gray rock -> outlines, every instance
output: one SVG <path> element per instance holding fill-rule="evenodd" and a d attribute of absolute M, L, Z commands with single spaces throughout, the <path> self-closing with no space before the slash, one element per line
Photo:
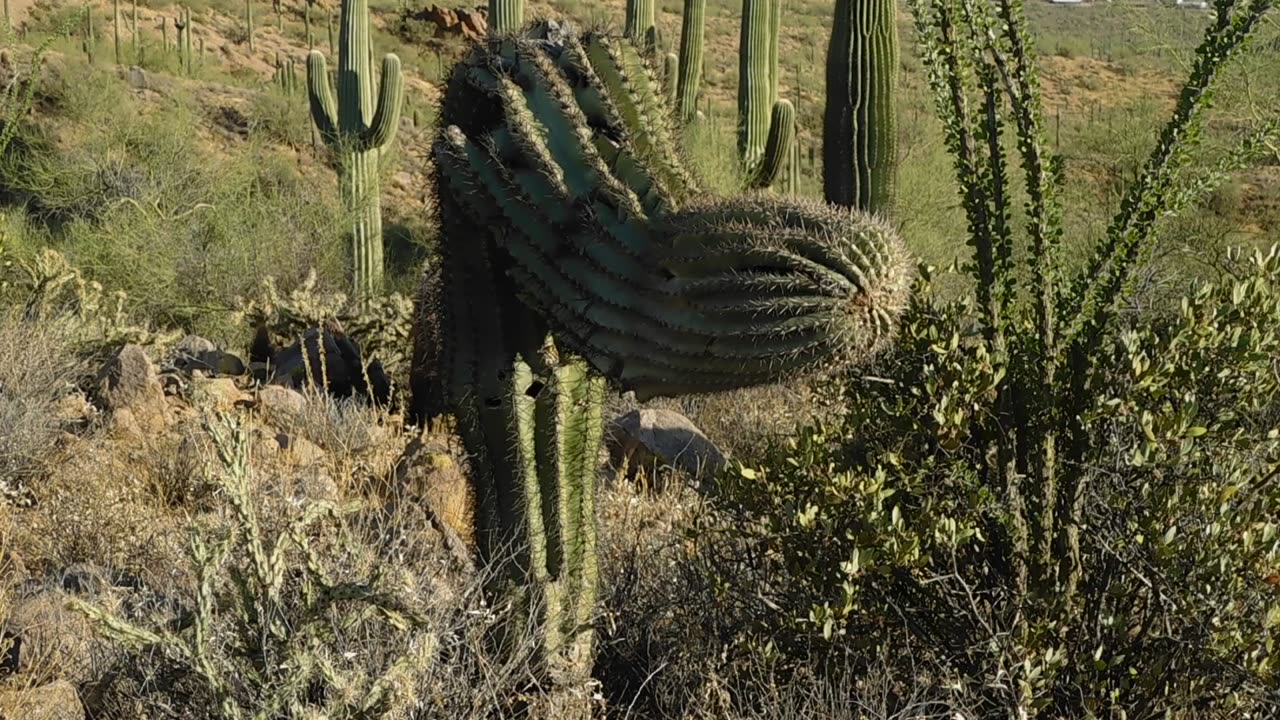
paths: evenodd
<path fill-rule="evenodd" d="M 642 467 L 650 471 L 657 467 L 673 468 L 695 479 L 707 479 L 725 468 L 726 459 L 722 451 L 698 428 L 686 417 L 671 410 L 647 408 L 633 410 L 615 419 L 607 429 L 607 446 L 611 464 L 616 468 L 627 467 L 629 475 Z"/>
<path fill-rule="evenodd" d="M 128 84 L 132 89 L 143 90 L 149 88 L 149 81 L 145 70 L 137 66 L 130 66 L 126 72 L 126 80 Z"/>
<path fill-rule="evenodd" d="M 9 690 L 0 690 L 0 718 L 16 720 L 84 720 L 85 712 L 75 687 L 64 679 L 49 684 L 27 689 Z"/>
<path fill-rule="evenodd" d="M 259 389 L 257 393 L 257 405 L 267 415 L 275 420 L 286 420 L 295 419 L 305 411 L 307 401 L 305 396 L 295 390 L 279 385 L 267 385 Z"/>
<path fill-rule="evenodd" d="M 133 344 L 125 344 L 111 357 L 99 373 L 97 379 L 97 399 L 105 409 L 112 412 L 121 409 L 132 409 L 135 415 L 151 414 L 164 405 L 164 392 L 155 368 L 141 347 Z"/>
<path fill-rule="evenodd" d="M 60 678 L 78 682 L 86 680 L 91 673 L 94 635 L 89 621 L 82 615 L 66 607 L 69 595 L 59 590 L 45 590 L 18 602 L 14 605 L 0 633 L 7 642 L 8 650 L 3 658 L 3 667 L 11 673 L 25 673 L 55 671 Z"/>
<path fill-rule="evenodd" d="M 193 335 L 187 335 L 173 347 L 173 366 L 178 370 L 189 373 L 200 372 L 211 375 L 239 376 L 245 374 L 247 369 L 243 360 L 232 354 L 223 351 L 207 339 Z"/>

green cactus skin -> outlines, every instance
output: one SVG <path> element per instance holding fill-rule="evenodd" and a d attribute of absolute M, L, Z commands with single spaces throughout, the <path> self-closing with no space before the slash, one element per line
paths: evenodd
<path fill-rule="evenodd" d="M 332 11 L 329 11 L 327 18 L 327 30 L 328 38 L 329 54 L 332 55 L 336 53 L 336 47 L 334 19 Z"/>
<path fill-rule="evenodd" d="M 524 22 L 524 0 L 488 0 L 488 26 L 490 35 L 499 36 L 519 30 Z"/>
<path fill-rule="evenodd" d="M 740 43 L 738 103 L 738 149 L 748 188 L 768 188 L 776 179 L 787 158 L 765 155 L 770 149 L 785 150 L 791 146 L 786 134 L 794 135 L 794 108 L 779 107 L 777 60 L 781 13 L 781 0 L 743 0 Z M 792 125 L 790 130 L 784 127 L 773 128 L 773 119 L 791 117 Z"/>
<path fill-rule="evenodd" d="M 252 4 L 252 0 L 245 0 L 245 17 L 248 46 L 251 53 L 255 50 L 254 39 L 254 25 Z"/>
<path fill-rule="evenodd" d="M 314 49 L 314 38 L 311 19 L 311 10 L 315 0 L 305 0 L 304 5 L 304 27 L 308 50 Z"/>
<path fill-rule="evenodd" d="M 114 55 L 115 63 L 118 65 L 122 64 L 122 54 L 120 36 L 120 27 L 121 17 L 119 5 L 119 0 L 113 0 L 113 35 Z"/>
<path fill-rule="evenodd" d="M 383 264 L 379 172 L 379 157 L 395 138 L 403 102 L 403 78 L 398 57 L 390 53 L 383 57 L 380 85 L 375 105 L 367 0 L 343 0 L 341 7 L 341 26 L 337 80 L 337 101 L 335 105 L 324 54 L 314 50 L 309 53 L 307 68 L 308 93 L 313 120 L 323 139 L 339 156 L 339 182 L 345 206 L 355 215 L 351 230 L 353 285 L 356 295 L 362 297 L 379 292 L 382 288 Z"/>
<path fill-rule="evenodd" d="M 193 26 L 190 7 L 179 8 L 180 24 L 178 31 L 178 49 L 181 67 L 188 76 L 194 74 L 194 58 L 192 38 L 193 32 Z"/>
<path fill-rule="evenodd" d="M 792 103 L 784 99 L 773 103 L 766 148 L 748 181 L 748 187 L 761 188 L 772 186 L 782 174 L 785 166 L 790 162 L 796 134 L 796 112 Z"/>
<path fill-rule="evenodd" d="M 699 88 L 703 66 L 703 51 L 704 45 L 706 0 L 685 0 L 683 12 L 679 64 L 678 101 L 678 113 L 681 120 L 688 125 L 696 119 Z"/>
<path fill-rule="evenodd" d="M 827 97 L 824 118 L 823 174 L 824 194 L 828 202 L 867 211 L 886 212 L 891 209 L 896 181 L 896 124 L 895 101 L 899 55 L 894 3 L 890 0 L 837 0 L 827 61 L 826 81 Z"/>
<path fill-rule="evenodd" d="M 626 0 L 624 35 L 630 39 L 648 55 L 653 55 L 657 45 L 656 14 L 656 0 Z"/>
<path fill-rule="evenodd" d="M 664 60 L 664 85 L 668 102 L 674 107 L 678 97 L 678 79 L 679 57 L 674 53 L 667 53 Z"/>
<path fill-rule="evenodd" d="M 93 16 L 91 8 L 86 4 L 83 9 L 83 31 L 82 48 L 86 55 L 89 64 L 94 64 L 95 60 L 95 38 L 93 24 Z"/>

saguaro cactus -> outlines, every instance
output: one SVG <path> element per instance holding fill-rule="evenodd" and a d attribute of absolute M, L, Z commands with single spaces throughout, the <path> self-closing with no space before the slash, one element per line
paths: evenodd
<path fill-rule="evenodd" d="M 894 2 L 890 0 L 837 0 L 827 61 L 826 76 L 827 97 L 824 119 L 823 174 L 824 193 L 828 202 L 870 211 L 886 211 L 891 207 L 896 179 L 896 124 L 895 101 L 899 56 Z"/>
<path fill-rule="evenodd" d="M 254 23 L 252 7 L 253 0 L 245 0 L 245 16 L 247 39 L 249 49 L 251 53 L 255 50 L 254 40 Z"/>
<path fill-rule="evenodd" d="M 324 54 L 314 50 L 309 53 L 307 69 L 308 89 L 313 120 L 326 144 L 335 150 L 339 158 L 339 183 L 344 203 L 353 216 L 351 230 L 352 280 L 356 296 L 366 296 L 381 290 L 383 271 L 383 244 L 381 224 L 379 157 L 395 138 L 403 102 L 403 80 L 398 56 L 390 53 L 383 57 L 380 84 L 375 106 L 367 0 L 342 0 L 336 104 L 333 97 Z"/>
<path fill-rule="evenodd" d="M 735 388 L 863 358 L 890 338 L 905 302 L 909 277 L 906 250 L 891 228 L 862 213 L 788 199 L 709 200 L 679 160 L 660 85 L 639 50 L 629 42 L 594 33 L 580 37 L 564 26 L 548 22 L 534 25 L 523 34 L 476 45 L 454 70 L 445 91 L 434 150 L 439 176 L 436 186 L 441 218 L 440 262 L 425 279 L 415 332 L 412 407 L 421 419 L 453 413 L 473 463 L 479 553 L 528 613 L 537 613 L 544 667 L 581 680 L 590 669 L 596 570 L 593 504 L 602 384 L 606 380 L 643 398 Z"/>
<path fill-rule="evenodd" d="M 794 136 L 794 108 L 775 107 L 788 101 L 778 99 L 778 81 L 777 60 L 780 17 L 780 0 L 743 0 L 740 42 L 738 104 L 738 149 L 749 187 L 768 187 L 777 179 L 778 171 L 785 163 L 785 157 L 766 157 L 765 153 L 771 150 L 789 150 L 794 137 L 783 137 L 788 131 Z M 773 118 L 792 118 L 789 126 L 773 126 Z"/>
<path fill-rule="evenodd" d="M 655 0 L 627 0 L 624 30 L 624 34 L 650 55 L 654 52 L 657 44 L 656 15 L 656 5 Z"/>
<path fill-rule="evenodd" d="M 501 35 L 518 30 L 523 25 L 524 5 L 524 0 L 488 0 L 488 27 L 491 35 Z"/>
<path fill-rule="evenodd" d="M 678 114 L 683 122 L 690 123 L 696 118 L 699 86 L 702 74 L 706 0 L 685 0 L 683 11 L 679 62 L 678 101 Z"/>

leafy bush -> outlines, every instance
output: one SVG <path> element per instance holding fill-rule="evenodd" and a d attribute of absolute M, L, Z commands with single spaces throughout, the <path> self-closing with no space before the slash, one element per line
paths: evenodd
<path fill-rule="evenodd" d="M 1020 717 L 1262 717 L 1275 710 L 1280 672 L 1280 485 L 1280 334 L 1280 251 L 1228 257 L 1232 277 L 1196 288 L 1176 312 L 1131 314 L 1135 269 L 1158 235 L 1161 217 L 1195 204 L 1233 170 L 1251 164 L 1280 133 L 1280 121 L 1265 122 L 1200 174 L 1189 163 L 1217 75 L 1271 7 L 1265 0 L 1220 0 L 1178 104 L 1113 220 L 1074 277 L 1062 256 L 1057 160 L 1047 154 L 1024 21 L 1018 3 L 1000 0 L 992 6 L 922 0 L 911 4 L 969 224 L 973 293 L 942 302 L 929 291 L 933 273 L 924 268 L 898 346 L 871 375 L 846 378 L 844 416 L 828 425 L 816 424 L 723 484 L 721 503 L 733 519 L 702 530 L 708 558 L 736 557 L 757 573 L 752 594 L 725 583 L 725 614 L 742 620 L 744 646 L 784 662 L 835 652 L 865 666 L 887 653 L 921 664 L 971 697 L 980 714 Z M 1027 244 L 1015 247 L 1011 203 L 1024 196 Z M 1005 120 L 1013 124 L 1017 155 L 1005 150 Z M 1018 163 L 1024 171 L 1020 187 L 1006 173 Z"/>

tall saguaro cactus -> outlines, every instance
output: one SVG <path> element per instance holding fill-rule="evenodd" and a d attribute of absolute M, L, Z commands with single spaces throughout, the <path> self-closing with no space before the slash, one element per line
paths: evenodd
<path fill-rule="evenodd" d="M 524 0 L 488 0 L 488 27 L 490 35 L 501 35 L 518 30 L 523 25 L 524 7 Z"/>
<path fill-rule="evenodd" d="M 789 101 L 778 98 L 778 77 L 777 62 L 781 12 L 780 0 L 743 0 L 739 54 L 738 121 L 738 153 L 747 176 L 748 187 L 769 187 L 778 178 L 778 171 L 785 165 L 785 157 L 767 157 L 766 152 L 789 151 L 794 138 L 794 111 Z M 784 123 L 774 124 L 773 119 L 781 119 Z"/>
<path fill-rule="evenodd" d="M 324 141 L 337 153 L 339 183 L 345 207 L 353 216 L 351 228 L 352 279 L 355 296 L 366 296 L 381 290 L 383 273 L 383 243 L 381 221 L 379 162 L 382 153 L 394 140 L 403 103 L 403 79 L 398 57 L 390 53 L 383 57 L 380 82 L 375 102 L 367 0 L 343 0 L 341 6 L 336 103 L 331 88 L 324 54 L 314 50 L 308 55 L 307 80 L 312 117 Z"/>
<path fill-rule="evenodd" d="M 824 196 L 828 202 L 870 211 L 886 211 L 891 208 L 896 180 L 896 124 L 895 101 L 899 56 L 894 0 L 837 0 L 826 67 L 826 104 L 824 120 L 823 165 Z"/>
<path fill-rule="evenodd" d="M 685 0 L 683 10 L 678 72 L 679 76 L 677 91 L 678 114 L 683 122 L 690 123 L 696 118 L 699 86 L 703 67 L 706 0 Z"/>

